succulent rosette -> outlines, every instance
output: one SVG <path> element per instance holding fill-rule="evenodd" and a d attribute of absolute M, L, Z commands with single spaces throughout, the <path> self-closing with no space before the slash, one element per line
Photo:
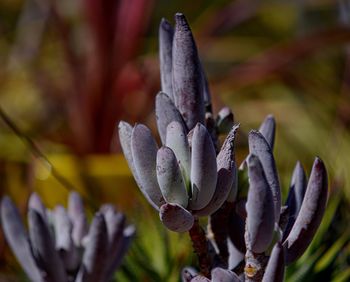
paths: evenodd
<path fill-rule="evenodd" d="M 110 281 L 115 271 L 119 267 L 135 233 L 135 228 L 131 225 L 127 225 L 125 216 L 109 204 L 103 205 L 93 218 L 89 227 L 82 200 L 78 193 L 72 192 L 69 197 L 68 210 L 59 205 L 52 210 L 46 209 L 38 195 L 34 193 L 30 196 L 28 207 L 28 232 L 23 224 L 18 210 L 9 197 L 5 196 L 1 201 L 1 221 L 5 237 L 15 256 L 30 280 L 37 282 L 43 281 L 54 282 L 63 282 L 74 281 L 78 282 L 95 281 Z"/>
<path fill-rule="evenodd" d="M 233 126 L 233 114 L 226 108 L 222 109 L 215 123 L 210 108 L 210 95 L 204 72 L 198 57 L 197 50 L 191 31 L 184 16 L 177 13 L 175 17 L 176 24 L 174 29 L 164 18 L 160 25 L 160 55 L 162 90 L 156 95 L 155 108 L 158 130 L 162 144 L 160 149 L 149 128 L 142 124 L 137 124 L 133 126 L 123 121 L 119 123 L 119 136 L 122 148 L 134 177 L 141 191 L 154 208 L 159 210 L 160 218 L 164 225 L 172 231 L 181 232 L 188 231 L 193 225 L 194 217 L 210 215 L 220 208 L 229 196 L 234 197 L 236 184 L 236 165 L 234 159 L 234 139 L 238 126 Z M 229 133 L 218 155 L 216 153 L 216 135 L 218 131 L 225 132 L 229 129 Z"/>

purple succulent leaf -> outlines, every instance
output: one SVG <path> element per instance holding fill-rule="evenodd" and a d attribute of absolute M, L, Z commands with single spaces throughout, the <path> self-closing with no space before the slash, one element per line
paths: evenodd
<path fill-rule="evenodd" d="M 156 164 L 156 159 L 158 147 L 150 131 L 146 126 L 141 124 L 137 124 L 132 131 L 131 142 L 132 157 L 138 177 L 140 183 L 140 188 L 147 197 L 146 197 L 153 206 L 157 209 L 163 204 L 166 203 L 162 195 L 157 181 Z"/>
<path fill-rule="evenodd" d="M 178 109 L 175 106 L 173 102 L 170 97 L 166 94 L 162 92 L 159 92 L 156 97 L 155 108 L 156 118 L 158 131 L 162 142 L 162 144 L 166 144 L 166 140 L 167 128 L 169 124 L 173 121 L 176 121 L 180 123 L 186 131 L 187 133 L 187 128 L 182 116 Z"/>
<path fill-rule="evenodd" d="M 173 68 L 172 69 L 173 78 L 172 82 L 174 99 L 176 107 L 178 108 L 184 119 L 189 130 L 193 128 L 198 122 L 204 124 L 205 120 L 205 110 L 203 94 L 202 75 L 201 65 L 198 57 L 197 48 L 190 28 L 184 15 L 179 13 L 175 14 L 175 30 L 173 42 L 172 55 Z"/>
<path fill-rule="evenodd" d="M 138 186 L 141 187 L 140 181 L 139 181 L 135 166 L 133 161 L 131 145 L 131 140 L 133 128 L 129 123 L 122 121 L 120 121 L 118 127 L 119 138 L 122 150 L 125 157 L 127 161 L 129 167 L 131 171 Z"/>
<path fill-rule="evenodd" d="M 82 264 L 77 275 L 76 282 L 85 282 L 102 281 L 105 276 L 105 272 L 106 268 L 105 265 L 107 257 L 108 246 L 109 245 L 105 243 L 108 242 L 108 235 L 106 223 L 104 217 L 101 213 L 96 213 L 90 226 L 88 237 L 88 241 L 83 255 Z"/>
<path fill-rule="evenodd" d="M 42 217 L 40 213 L 35 210 L 30 209 L 28 212 L 29 234 L 32 249 L 32 253 L 35 259 L 38 266 L 45 274 L 45 280 L 48 281 L 58 282 L 67 281 L 67 276 L 64 267 L 63 263 L 58 253 L 55 248 L 54 239 L 51 234 L 45 221 Z"/>
<path fill-rule="evenodd" d="M 56 206 L 53 214 L 54 220 L 55 242 L 55 247 L 59 254 L 63 262 L 65 269 L 69 271 L 75 271 L 79 265 L 80 261 L 80 257 L 77 249 L 73 241 L 72 234 L 73 225 L 70 219 L 66 210 L 61 206 Z"/>
<path fill-rule="evenodd" d="M 262 166 L 257 156 L 253 155 L 249 155 L 247 160 L 248 172 L 250 183 L 246 207 L 247 211 L 246 228 L 246 243 L 248 249 L 256 253 L 262 253 L 267 249 L 273 238 L 274 224 L 274 212 L 273 197 Z"/>
<path fill-rule="evenodd" d="M 37 211 L 37 212 L 41 214 L 42 218 L 44 219 L 47 224 L 48 221 L 46 212 L 46 208 L 43 203 L 39 195 L 35 192 L 33 192 L 30 196 L 28 203 L 28 209 L 32 209 Z"/>
<path fill-rule="evenodd" d="M 190 149 L 187 136 L 187 130 L 185 129 L 185 125 L 176 121 L 172 121 L 167 127 L 166 140 L 166 146 L 172 149 L 178 161 L 183 175 L 185 180 L 186 185 L 190 183 L 191 158 Z"/>
<path fill-rule="evenodd" d="M 158 210 L 159 208 L 152 200 L 143 188 L 143 185 L 139 178 L 134 162 L 132 152 L 131 143 L 133 128 L 131 125 L 123 121 L 122 120 L 119 124 L 119 137 L 123 153 L 127 161 L 129 167 L 140 190 L 147 200 L 154 208 Z"/>
<path fill-rule="evenodd" d="M 274 247 L 271 254 L 266 268 L 265 271 L 262 282 L 280 282 L 284 281 L 285 262 L 285 258 L 284 251 L 282 244 L 279 242 L 277 242 Z"/>
<path fill-rule="evenodd" d="M 194 277 L 198 275 L 198 272 L 192 267 L 186 267 L 182 269 L 181 274 L 181 281 L 184 282 L 190 282 Z"/>
<path fill-rule="evenodd" d="M 31 248 L 29 240 L 28 235 L 23 224 L 18 210 L 11 200 L 8 196 L 4 196 L 1 201 L 1 218 L 2 228 L 7 241 L 11 248 L 18 261 L 28 276 L 32 281 L 37 281 L 42 282 L 44 281 L 42 277 L 34 259 L 31 252 Z"/>
<path fill-rule="evenodd" d="M 122 250 L 128 247 L 129 243 L 125 239 L 124 233 L 126 220 L 125 216 L 121 212 L 116 212 L 115 208 L 111 205 L 104 205 L 100 210 L 103 214 L 105 218 L 107 228 L 108 236 L 108 255 L 106 261 L 106 281 L 109 281 L 115 270 L 120 264 L 116 264 L 117 259 L 119 262 L 124 254 Z"/>
<path fill-rule="evenodd" d="M 113 274 L 120 265 L 134 237 L 135 237 L 136 231 L 135 227 L 132 225 L 128 225 L 123 231 L 123 235 L 122 240 L 120 243 L 120 247 L 117 252 L 116 252 L 112 258 L 113 261 L 110 264 L 107 270 L 107 282 Z"/>
<path fill-rule="evenodd" d="M 242 253 L 246 252 L 245 240 L 244 236 L 245 228 L 245 220 L 237 214 L 236 210 L 232 209 L 230 212 L 229 219 L 228 232 L 230 239 L 232 243 L 235 247 L 238 250 Z"/>
<path fill-rule="evenodd" d="M 162 91 L 166 93 L 173 101 L 172 76 L 172 46 L 173 42 L 174 30 L 170 23 L 166 19 L 162 18 L 159 28 L 159 57 L 160 65 L 161 83 L 161 87 Z"/>
<path fill-rule="evenodd" d="M 191 169 L 192 197 L 190 203 L 190 209 L 195 210 L 199 210 L 205 207 L 210 201 L 214 195 L 217 181 L 217 173 L 216 152 L 211 138 L 207 130 L 204 125 L 198 123 L 195 128 L 193 133 L 192 142 Z"/>
<path fill-rule="evenodd" d="M 194 214 L 198 216 L 206 216 L 211 214 L 218 210 L 228 198 L 229 194 L 232 194 L 231 201 L 233 202 L 236 196 L 237 189 L 236 176 L 236 172 L 234 152 L 234 138 L 239 126 L 234 126 L 226 138 L 219 153 L 217 157 L 217 179 L 216 188 L 213 196 L 207 206 L 202 209 L 197 211 L 193 211 Z"/>
<path fill-rule="evenodd" d="M 234 116 L 230 108 L 228 107 L 223 107 L 218 113 L 216 121 L 216 125 L 218 130 L 220 134 L 228 133 L 231 130 L 234 123 Z"/>
<path fill-rule="evenodd" d="M 174 153 L 169 147 L 163 147 L 158 150 L 157 155 L 157 177 L 160 189 L 164 198 L 166 202 L 171 203 L 175 203 L 180 205 L 185 208 L 187 207 L 188 203 L 188 197 L 186 187 L 184 181 L 178 162 Z"/>
<path fill-rule="evenodd" d="M 306 189 L 307 185 L 307 178 L 304 170 L 300 162 L 297 162 L 293 172 L 292 178 L 288 195 L 286 202 L 286 204 L 288 207 L 289 216 L 287 225 L 283 233 L 283 241 L 287 237 L 291 229 L 300 210 L 302 204 Z"/>
<path fill-rule="evenodd" d="M 237 275 L 233 272 L 229 270 L 224 269 L 219 267 L 215 267 L 211 272 L 212 281 L 219 282 L 239 282 L 241 281 Z"/>
<path fill-rule="evenodd" d="M 268 143 L 263 135 L 258 131 L 251 131 L 249 134 L 249 150 L 250 154 L 256 155 L 259 159 L 264 170 L 264 174 L 272 192 L 274 205 L 274 219 L 276 223 L 278 223 L 280 214 L 281 206 L 281 194 L 279 180 L 275 162 L 270 145 Z"/>
<path fill-rule="evenodd" d="M 286 258 L 286 264 L 288 265 L 300 257 L 308 247 L 321 222 L 325 210 L 328 192 L 328 187 L 327 172 L 323 162 L 320 158 L 316 158 L 314 162 L 301 208 L 293 226 L 287 238 L 283 243 L 283 247 L 285 248 Z"/>
<path fill-rule="evenodd" d="M 259 129 L 259 131 L 264 137 L 270 146 L 271 150 L 272 151 L 273 151 L 274 145 L 275 136 L 276 124 L 275 117 L 274 119 L 273 115 L 268 115 L 264 120 L 261 125 Z"/>
<path fill-rule="evenodd" d="M 170 230 L 176 232 L 185 232 L 192 228 L 194 222 L 194 218 L 190 212 L 181 206 L 177 204 L 168 203 L 163 205 L 162 205 L 159 212 L 160 218 L 164 225 Z"/>
<path fill-rule="evenodd" d="M 84 209 L 83 201 L 79 193 L 73 191 L 69 194 L 68 205 L 68 216 L 72 223 L 72 238 L 75 245 L 75 246 L 80 247 L 82 239 L 87 235 L 88 231 L 88 225 L 86 215 Z"/>

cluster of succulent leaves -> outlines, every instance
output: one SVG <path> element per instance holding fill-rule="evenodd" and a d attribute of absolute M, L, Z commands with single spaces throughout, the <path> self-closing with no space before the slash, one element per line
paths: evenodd
<path fill-rule="evenodd" d="M 31 195 L 28 204 L 28 233 L 22 222 L 19 211 L 9 197 L 5 196 L 1 202 L 1 217 L 2 227 L 7 241 L 20 264 L 25 272 L 31 280 L 36 282 L 45 281 L 49 282 L 82 281 L 110 281 L 115 271 L 119 267 L 135 233 L 135 228 L 131 225 L 127 225 L 125 216 L 109 204 L 103 205 L 93 218 L 89 226 L 82 199 L 78 193 L 70 192 L 67 211 L 63 206 L 58 205 L 52 210 L 46 209 L 36 192 Z"/>
<path fill-rule="evenodd" d="M 183 14 L 175 14 L 175 30 L 167 20 L 162 20 L 159 31 L 160 63 L 162 91 L 156 96 L 155 110 L 158 130 L 163 145 L 160 149 L 148 128 L 141 124 L 131 125 L 125 122 L 119 122 L 119 135 L 123 151 L 136 181 L 141 191 L 150 203 L 159 213 L 162 223 L 169 229 L 176 232 L 189 231 L 199 260 L 200 272 L 184 269 L 182 276 L 183 281 L 215 281 L 283 281 L 285 267 L 299 258 L 308 247 L 322 219 L 326 206 L 328 190 L 327 172 L 321 159 L 316 158 L 308 181 L 301 164 L 297 163 L 294 171 L 286 204 L 282 206 L 280 183 L 273 154 L 275 131 L 275 119 L 269 115 L 258 130 L 253 130 L 248 134 L 249 154 L 238 170 L 234 153 L 234 139 L 239 125 L 233 125 L 233 113 L 227 108 L 222 109 L 215 120 L 212 110 L 208 85 L 191 30 Z M 209 216 L 209 223 L 204 245 L 197 245 L 202 239 L 198 218 L 204 216 Z M 228 133 L 219 151 L 218 135 Z M 232 251 L 228 254 L 228 245 Z"/>

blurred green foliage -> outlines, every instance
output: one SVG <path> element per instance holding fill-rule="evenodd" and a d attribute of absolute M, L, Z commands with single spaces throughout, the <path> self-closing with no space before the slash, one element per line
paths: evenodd
<path fill-rule="evenodd" d="M 193 28 L 201 57 L 208 75 L 216 112 L 224 103 L 233 109 L 236 121 L 241 123 L 237 152 L 238 164 L 247 154 L 247 132 L 252 128 L 256 128 L 267 114 L 272 113 L 278 122 L 275 154 L 285 198 L 294 164 L 300 160 L 308 172 L 316 154 L 325 161 L 329 171 L 330 195 L 324 219 L 315 239 L 303 257 L 287 270 L 286 281 L 350 281 L 350 211 L 350 1 L 312 0 L 285 1 L 229 0 L 172 1 L 158 0 L 154 4 L 149 21 L 144 23 L 143 41 L 138 42 L 136 55 L 126 64 L 133 64 L 148 74 L 137 83 L 158 85 L 157 40 L 158 25 L 162 16 L 172 20 L 174 12 L 181 11 L 186 15 Z M 4 124 L 0 123 L 0 194 L 11 194 L 24 211 L 29 191 L 37 190 L 49 206 L 65 201 L 68 188 L 53 175 L 51 165 L 71 184 L 86 196 L 91 211 L 101 202 L 112 202 L 119 206 L 137 226 L 137 237 L 130 252 L 117 276 L 118 281 L 178 281 L 181 267 L 196 264 L 187 234 L 174 234 L 161 227 L 156 212 L 148 207 L 140 196 L 122 156 L 78 154 L 67 140 L 71 135 L 63 107 L 67 101 L 55 92 L 65 91 L 70 78 L 64 53 L 54 22 L 48 17 L 33 17 L 29 22 L 41 34 L 22 39 L 20 16 L 25 6 L 43 2 L 27 1 L 0 1 L 0 106 L 24 133 L 35 141 L 50 161 L 50 165 L 41 159 L 33 157 L 31 148 Z M 123 112 L 118 115 L 124 119 L 137 108 L 139 114 L 129 115 L 132 120 L 146 123 L 154 128 L 153 98 L 156 93 L 153 86 L 126 92 L 120 102 Z M 89 41 L 83 19 L 79 14 L 78 1 L 64 0 L 65 18 L 73 29 L 71 43 L 78 54 Z M 2 276 L 12 282 L 22 278 L 11 278 L 19 269 L 0 235 L 0 261 Z M 114 149 L 118 150 L 118 142 L 112 142 Z M 130 104 L 135 104 L 136 108 L 129 109 Z M 128 37 L 128 30 L 123 36 Z"/>

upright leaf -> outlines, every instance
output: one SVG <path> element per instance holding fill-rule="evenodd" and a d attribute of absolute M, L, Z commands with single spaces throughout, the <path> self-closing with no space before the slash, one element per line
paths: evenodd
<path fill-rule="evenodd" d="M 271 115 L 268 115 L 264 120 L 259 129 L 259 131 L 264 137 L 270 146 L 270 147 L 273 152 L 275 138 L 276 124 L 275 118 Z"/>
<path fill-rule="evenodd" d="M 284 255 L 284 250 L 281 243 L 277 242 L 274 247 L 271 254 L 264 274 L 262 282 L 280 282 L 284 281 L 285 260 Z"/>
<path fill-rule="evenodd" d="M 304 199 L 301 208 L 294 224 L 287 238 L 283 243 L 283 247 L 285 248 L 286 256 L 286 264 L 290 264 L 302 255 L 309 245 L 321 222 L 325 210 L 328 192 L 328 187 L 327 172 L 322 159 L 316 158 L 313 165 Z"/>
<path fill-rule="evenodd" d="M 259 159 L 263 168 L 266 179 L 269 185 L 272 192 L 274 205 L 275 222 L 278 223 L 279 221 L 281 206 L 281 196 L 279 180 L 275 162 L 270 145 L 269 144 L 261 133 L 257 131 L 251 131 L 249 134 L 249 150 L 250 154 L 256 155 Z"/>
<path fill-rule="evenodd" d="M 172 78 L 172 49 L 174 30 L 170 23 L 166 19 L 162 18 L 159 28 L 159 58 L 160 64 L 161 84 L 161 88 L 163 92 L 165 92 L 173 101 Z"/>
<path fill-rule="evenodd" d="M 191 176 L 192 192 L 192 198 L 190 204 L 190 208 L 194 210 L 199 210 L 205 207 L 209 203 L 213 196 L 215 191 L 217 179 L 217 175 L 216 152 L 211 138 L 206 128 L 202 124 L 198 123 L 194 130 L 192 140 Z"/>
<path fill-rule="evenodd" d="M 179 13 L 174 16 L 176 22 L 173 43 L 173 58 L 172 56 L 173 67 L 172 71 L 173 77 L 172 83 L 173 87 L 173 92 L 175 104 L 184 118 L 188 128 L 190 130 L 199 122 L 204 124 L 205 118 L 205 109 L 203 96 L 202 71 L 198 56 L 197 49 L 191 30 L 184 15 Z"/>
<path fill-rule="evenodd" d="M 250 183 L 246 207 L 247 211 L 246 228 L 247 235 L 245 236 L 248 249 L 256 253 L 262 253 L 267 249 L 272 240 L 274 228 L 274 212 L 273 197 L 262 167 L 258 157 L 254 155 L 250 155 L 247 160 L 248 172 Z"/>

